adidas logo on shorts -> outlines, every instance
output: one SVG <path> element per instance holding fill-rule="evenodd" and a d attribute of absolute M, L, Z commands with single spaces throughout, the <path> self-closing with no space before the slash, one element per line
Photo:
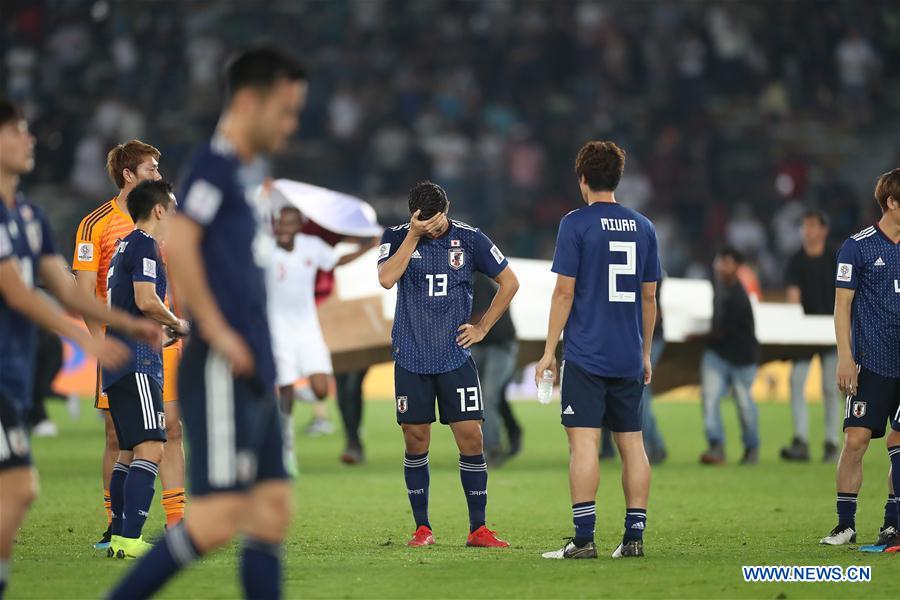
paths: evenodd
<path fill-rule="evenodd" d="M 572 409 L 571 405 L 569 405 L 564 409 L 562 414 L 567 415 L 573 415 L 575 414 L 573 409 Z"/>

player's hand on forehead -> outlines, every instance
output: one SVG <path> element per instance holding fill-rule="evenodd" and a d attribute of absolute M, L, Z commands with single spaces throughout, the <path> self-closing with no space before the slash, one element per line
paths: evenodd
<path fill-rule="evenodd" d="M 421 210 L 417 210 L 412 216 L 410 223 L 412 232 L 418 236 L 426 234 L 431 235 L 439 234 L 445 227 L 447 223 L 447 219 L 446 214 L 442 212 L 438 213 L 426 220 L 420 220 Z"/>

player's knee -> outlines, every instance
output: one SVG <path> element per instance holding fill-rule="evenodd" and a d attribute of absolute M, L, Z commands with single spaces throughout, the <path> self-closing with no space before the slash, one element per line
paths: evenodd
<path fill-rule="evenodd" d="M 180 419 L 174 419 L 170 420 L 167 420 L 166 427 L 166 435 L 168 443 L 176 443 L 180 444 L 183 438 L 183 427 Z"/>
<path fill-rule="evenodd" d="M 867 431 L 857 431 L 848 429 L 845 433 L 844 453 L 853 456 L 862 456 L 865 452 L 868 446 L 870 440 L 870 436 Z"/>
<path fill-rule="evenodd" d="M 315 378 L 311 380 L 311 388 L 314 394 L 318 400 L 322 400 L 326 398 L 329 390 L 328 381 L 327 377 L 323 377 L 321 378 Z"/>
<path fill-rule="evenodd" d="M 158 464 L 162 462 L 165 446 L 163 442 L 145 442 L 135 447 L 134 452 L 134 457 L 138 459 L 152 462 Z"/>
<path fill-rule="evenodd" d="M 405 424 L 402 426 L 407 453 L 415 454 L 421 454 L 428 451 L 430 437 L 428 429 L 420 425 L 409 425 Z"/>
<path fill-rule="evenodd" d="M 900 431 L 895 430 L 891 429 L 886 437 L 886 443 L 887 447 L 891 447 L 895 446 L 900 445 Z"/>

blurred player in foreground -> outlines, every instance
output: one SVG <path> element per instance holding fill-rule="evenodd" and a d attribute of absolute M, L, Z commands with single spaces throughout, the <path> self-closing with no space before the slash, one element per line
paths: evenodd
<path fill-rule="evenodd" d="M 291 57 L 275 48 L 261 47 L 238 54 L 226 65 L 226 105 L 214 137 L 197 151 L 187 175 L 179 213 L 172 218 L 167 239 L 170 274 L 194 321 L 194 334 L 186 345 L 179 373 L 179 392 L 190 452 L 191 506 L 184 521 L 168 529 L 166 534 L 112 590 L 111 599 L 148 598 L 174 575 L 203 555 L 225 545 L 240 531 L 243 535 L 239 570 L 245 598 L 277 598 L 281 596 L 281 545 L 291 521 L 291 485 L 285 466 L 281 416 L 275 396 L 276 374 L 267 316 L 262 221 L 270 216 L 257 214 L 240 179 L 240 168 L 260 154 L 279 151 L 296 130 L 306 94 L 305 70 Z"/>
<path fill-rule="evenodd" d="M 319 270 L 328 271 L 357 259 L 374 246 L 374 242 L 340 258 L 331 246 L 318 237 L 300 233 L 302 218 L 300 211 L 292 206 L 285 206 L 281 210 L 275 225 L 276 246 L 267 270 L 267 288 L 270 326 L 273 343 L 281 408 L 284 413 L 284 435 L 290 464 L 294 469 L 294 440 L 292 412 L 295 399 L 294 384 L 302 378 L 308 379 L 317 400 L 316 406 L 321 408 L 307 432 L 313 434 L 331 432 L 324 403 L 329 390 L 332 371 L 331 353 L 324 340 L 316 309 L 315 296 L 316 275 Z"/>
<path fill-rule="evenodd" d="M 127 209 L 126 200 L 130 192 L 142 181 L 155 181 L 160 179 L 159 166 L 160 152 L 153 146 L 136 139 L 110 149 L 107 158 L 107 172 L 119 191 L 117 195 L 84 217 L 78 228 L 72 267 L 79 288 L 86 297 L 95 297 L 103 303 L 107 302 L 107 275 L 118 241 L 130 234 L 135 225 Z M 165 460 L 160 466 L 160 477 L 163 487 L 162 502 L 168 525 L 173 525 L 183 518 L 185 504 L 184 481 L 184 456 L 180 413 L 177 406 L 176 379 L 181 342 L 163 348 L 165 380 L 164 391 L 164 404 L 166 415 L 166 434 L 169 441 Z M 108 398 L 103 389 L 101 373 L 98 367 L 95 407 L 103 411 L 106 441 L 102 464 L 102 476 L 105 506 L 107 511 L 107 527 L 99 541 L 93 545 L 98 549 L 108 549 L 111 532 L 111 513 L 110 484 L 113 468 L 120 450 L 119 444 L 109 410 Z M 104 334 L 102 325 L 90 319 L 84 320 L 92 335 L 100 336 Z"/>
<path fill-rule="evenodd" d="M 100 364 L 115 367 L 128 360 L 128 349 L 118 341 L 106 341 L 92 337 L 63 315 L 59 309 L 33 288 L 34 281 L 40 276 L 48 288 L 64 305 L 131 335 L 136 335 L 151 343 L 159 343 L 160 329 L 148 321 L 138 320 L 118 311 L 112 311 L 95 301 L 82 298 L 53 245 L 53 236 L 43 212 L 16 192 L 20 177 L 32 170 L 34 163 L 34 142 L 20 109 L 0 96 L 0 598 L 5 590 L 15 536 L 37 491 L 37 475 L 32 466 L 26 416 L 29 407 L 35 363 L 36 323 L 69 337 L 86 351 L 97 356 Z"/>
<path fill-rule="evenodd" d="M 148 515 L 154 492 L 154 484 L 163 457 L 166 437 L 163 403 L 163 349 L 131 342 L 132 360 L 117 369 L 103 369 L 102 381 L 120 448 L 110 484 L 112 515 L 111 540 L 107 556 L 121 558 L 136 558 L 147 552 L 151 545 L 142 540 L 142 529 Z M 137 316 L 142 315 L 159 323 L 179 338 L 188 334 L 188 324 L 172 313 L 165 304 L 168 280 L 159 245 L 176 202 L 170 185 L 164 181 L 146 181 L 133 188 L 127 198 L 127 208 L 136 228 L 119 243 L 108 272 L 108 293 L 110 305 Z M 130 343 L 112 330 L 109 335 Z"/>
<path fill-rule="evenodd" d="M 871 439 L 885 437 L 887 422 L 891 427 L 886 441 L 892 469 L 889 478 L 889 497 L 885 509 L 884 522 L 875 545 L 889 547 L 900 545 L 900 518 L 895 494 L 900 493 L 900 251 L 900 250 L 900 167 L 884 174 L 877 181 L 875 196 L 883 215 L 877 223 L 848 238 L 839 251 L 835 278 L 836 294 L 834 317 L 838 352 L 837 385 L 846 396 L 844 427 L 844 446 L 838 463 L 836 479 L 838 524 L 820 543 L 830 545 L 855 543 L 857 497 L 862 484 L 862 461 Z"/>
<path fill-rule="evenodd" d="M 561 220 L 552 270 L 558 275 L 553 294 L 544 354 L 537 365 L 536 382 L 547 369 L 557 374 L 556 348 L 564 329 L 565 339 L 561 377 L 561 420 L 568 436 L 570 452 L 569 478 L 575 536 L 559 550 L 543 553 L 545 559 L 598 558 L 594 537 L 596 517 L 595 501 L 599 483 L 598 454 L 601 428 L 610 428 L 623 462 L 622 486 L 627 504 L 623 538 L 612 557 L 643 557 L 643 537 L 650 483 L 650 468 L 641 433 L 643 387 L 651 382 L 651 348 L 656 316 L 656 286 L 661 276 L 655 228 L 646 217 L 617 203 L 614 193 L 624 170 L 625 152 L 612 142 L 591 141 L 583 146 L 576 157 L 575 171 L 586 206 L 571 212 Z"/>
<path fill-rule="evenodd" d="M 460 477 L 468 505 L 470 525 L 467 546 L 509 547 L 486 527 L 487 473 L 481 424 L 484 418 L 484 407 L 478 373 L 469 348 L 483 339 L 507 309 L 520 284 L 505 257 L 483 232 L 462 222 L 448 220 L 449 201 L 442 187 L 430 182 L 420 182 L 409 191 L 410 222 L 384 230 L 378 255 L 378 282 L 386 289 L 399 286 L 392 337 L 395 372 L 396 415 L 403 432 L 405 443 L 404 471 L 410 503 L 417 528 L 408 546 L 421 546 L 435 544 L 428 515 L 429 475 L 428 457 L 436 397 L 442 423 L 450 425 L 459 450 Z M 476 271 L 495 280 L 500 285 L 489 307 L 476 324 L 467 323 L 472 313 L 473 277 Z"/>

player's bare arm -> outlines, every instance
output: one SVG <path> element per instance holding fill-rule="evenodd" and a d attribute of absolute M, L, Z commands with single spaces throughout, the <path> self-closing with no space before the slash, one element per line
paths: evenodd
<path fill-rule="evenodd" d="M 87 318 L 104 323 L 128 336 L 152 345 L 157 346 L 161 344 L 162 333 L 159 327 L 147 319 L 136 319 L 121 310 L 107 308 L 93 297 L 86 296 L 78 289 L 74 280 L 67 270 L 61 257 L 57 255 L 49 255 L 42 257 L 39 266 L 41 275 L 48 290 L 67 308 Z"/>
<path fill-rule="evenodd" d="M 420 238 L 426 235 L 435 237 L 447 229 L 449 224 L 445 213 L 438 213 L 424 221 L 419 220 L 419 215 L 421 211 L 417 210 L 411 217 L 409 231 L 395 254 L 379 265 L 379 284 L 386 289 L 392 288 L 403 275 L 407 268 Z"/>
<path fill-rule="evenodd" d="M 378 246 L 379 242 L 379 238 L 372 238 L 360 244 L 358 249 L 351 253 L 341 256 L 336 266 L 342 266 L 354 261 L 365 254 L 371 249 Z"/>
<path fill-rule="evenodd" d="M 27 317 L 38 325 L 71 339 L 87 352 L 97 357 L 102 366 L 116 368 L 129 359 L 128 349 L 118 341 L 94 338 L 70 321 L 60 309 L 46 298 L 42 293 L 27 286 L 22 278 L 18 261 L 13 259 L 0 261 L 0 293 L 9 306 Z"/>
<path fill-rule="evenodd" d="M 96 271 L 76 270 L 74 273 L 77 291 L 87 298 L 96 298 L 96 286 L 98 275 Z M 91 334 L 97 336 L 102 334 L 102 323 L 96 321 L 96 320 L 85 317 L 84 322 Z"/>
<path fill-rule="evenodd" d="M 650 358 L 652 345 L 653 334 L 655 327 L 657 310 L 656 297 L 657 282 L 642 282 L 641 287 L 642 317 L 643 351 L 644 375 L 644 381 L 645 385 L 650 383 L 652 378 L 652 367 Z"/>
<path fill-rule="evenodd" d="M 134 289 L 135 304 L 145 316 L 170 329 L 179 337 L 185 337 L 189 332 L 189 326 L 187 321 L 178 318 L 162 301 L 156 293 L 156 284 L 152 282 L 137 281 L 133 283 Z"/>
<path fill-rule="evenodd" d="M 788 303 L 797 304 L 801 304 L 801 289 L 797 286 L 789 286 L 786 290 L 786 299 Z"/>
<path fill-rule="evenodd" d="M 856 290 L 837 287 L 835 297 L 834 322 L 838 354 L 838 363 L 836 377 L 836 383 L 841 392 L 847 395 L 855 395 L 857 391 L 858 370 L 853 357 L 851 342 L 851 309 Z"/>
<path fill-rule="evenodd" d="M 254 359 L 245 340 L 229 326 L 211 292 L 200 252 L 200 245 L 203 234 L 202 227 L 185 216 L 178 214 L 173 216 L 167 239 L 167 247 L 170 258 L 168 268 L 175 287 L 179 290 L 185 307 L 194 317 L 200 335 L 218 352 L 227 358 L 235 375 L 244 376 L 252 374 L 254 367 Z"/>
<path fill-rule="evenodd" d="M 576 278 L 558 274 L 551 301 L 551 306 L 548 325 L 548 333 L 544 353 L 537 365 L 535 376 L 535 382 L 537 386 L 544 370 L 551 370 L 555 379 L 558 371 L 556 356 L 556 350 L 558 343 L 569 317 L 574 299 Z"/>
<path fill-rule="evenodd" d="M 519 287 L 518 278 L 508 265 L 495 279 L 499 286 L 488 309 L 476 324 L 467 323 L 460 326 L 458 330 L 457 343 L 464 348 L 468 348 L 484 339 L 487 334 L 508 308 Z"/>

